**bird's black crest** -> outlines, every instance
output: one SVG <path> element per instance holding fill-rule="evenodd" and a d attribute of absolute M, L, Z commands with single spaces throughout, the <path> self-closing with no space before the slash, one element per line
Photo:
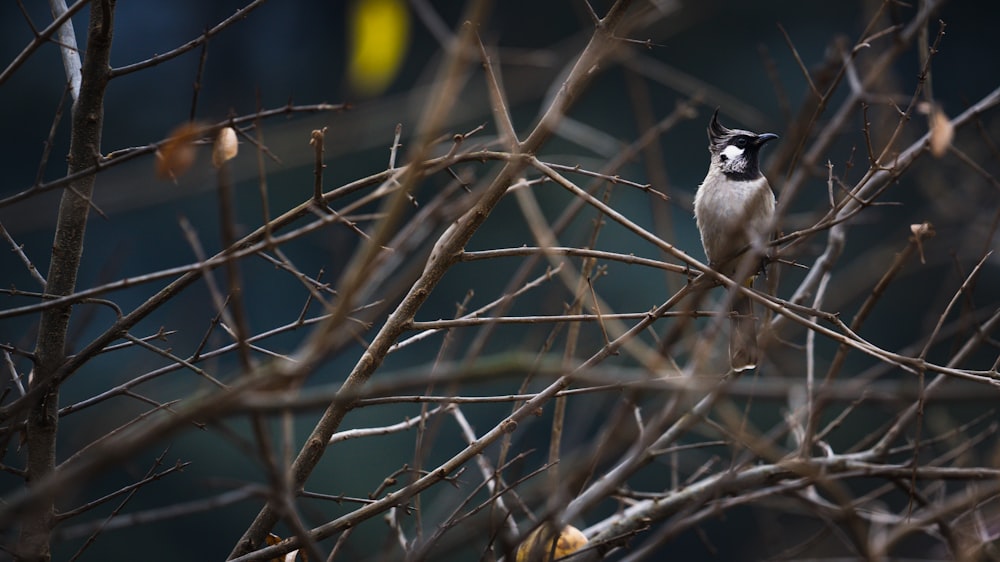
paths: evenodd
<path fill-rule="evenodd" d="M 732 130 L 722 125 L 718 120 L 719 109 L 717 108 L 713 114 L 708 129 L 708 133 L 710 142 L 715 143 L 719 140 L 732 134 Z"/>

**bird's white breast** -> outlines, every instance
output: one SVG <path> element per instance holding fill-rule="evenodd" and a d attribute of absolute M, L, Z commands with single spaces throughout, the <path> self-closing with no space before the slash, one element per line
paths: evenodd
<path fill-rule="evenodd" d="M 717 261 L 726 259 L 748 244 L 758 244 L 767 240 L 775 207 L 774 195 L 764 176 L 748 181 L 734 181 L 717 172 L 710 172 L 696 193 L 695 202 L 695 216 L 709 261 Z"/>

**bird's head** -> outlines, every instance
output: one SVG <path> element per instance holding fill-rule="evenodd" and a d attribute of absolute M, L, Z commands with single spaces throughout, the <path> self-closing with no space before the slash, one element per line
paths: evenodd
<path fill-rule="evenodd" d="M 759 156 L 760 148 L 767 142 L 778 138 L 777 134 L 769 133 L 756 134 L 750 131 L 738 129 L 730 129 L 722 125 L 718 120 L 718 110 L 715 110 L 708 128 L 708 135 L 710 140 L 709 149 L 712 156 L 712 165 L 718 167 L 721 172 L 732 179 L 739 180 L 753 180 L 761 175 L 759 167 Z"/>

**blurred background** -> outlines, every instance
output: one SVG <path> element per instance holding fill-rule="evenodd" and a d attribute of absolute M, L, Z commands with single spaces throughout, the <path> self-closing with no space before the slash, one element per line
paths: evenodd
<path fill-rule="evenodd" d="M 611 206 L 700 260 L 703 256 L 691 212 L 693 194 L 708 166 L 706 123 L 717 106 L 726 125 L 783 134 L 810 91 L 787 40 L 810 69 L 820 68 L 841 36 L 853 45 L 882 3 L 869 0 L 843 2 L 659 0 L 653 18 L 631 38 L 651 43 L 632 47 L 620 65 L 600 74 L 541 156 L 544 160 L 596 170 L 682 102 L 697 99 L 698 117 L 681 121 L 660 138 L 654 152 L 633 160 L 617 173 L 670 195 L 666 201 L 638 190 L 617 188 Z M 207 124 L 288 104 L 349 103 L 349 110 L 274 117 L 262 123 L 263 141 L 278 160 L 265 161 L 272 216 L 304 201 L 313 193 L 311 130 L 327 127 L 325 187 L 332 188 L 386 169 L 397 123 L 402 125 L 402 155 L 416 130 L 447 41 L 463 21 L 464 2 L 367 2 L 390 13 L 377 28 L 388 50 L 378 69 L 350 69 L 365 0 L 266 2 L 208 42 L 193 118 Z M 931 326 L 957 284 L 987 247 L 996 247 L 995 231 L 965 231 L 968 224 L 983 222 L 949 203 L 967 190 L 992 214 L 1000 194 L 980 177 L 973 186 L 952 183 L 957 163 L 945 161 L 894 187 L 888 197 L 899 205 L 871 209 L 851 226 L 843 273 L 826 309 L 851 312 L 871 287 L 851 284 L 851 271 L 883 267 L 906 243 L 909 224 L 931 221 L 945 243 L 927 247 L 928 265 L 882 303 L 887 312 L 867 328 L 873 341 L 889 349 L 904 349 Z M 196 261 L 178 220 L 190 220 L 208 254 L 219 250 L 217 185 L 205 151 L 191 171 L 172 182 L 155 176 L 152 156 L 137 159 L 98 176 L 95 202 L 107 218 L 92 214 L 78 288 Z M 525 134 L 593 29 L 584 2 L 494 1 L 478 33 L 495 50 L 517 128 Z M 0 87 L 0 122 L 3 132 L 1 199 L 65 174 L 69 110 L 56 125 L 52 155 L 44 169 L 38 164 L 66 85 L 58 48 L 47 43 Z M 166 447 L 165 463 L 192 462 L 183 475 L 147 487 L 128 506 L 133 511 L 211 496 L 263 478 L 257 462 L 237 445 L 246 425 L 238 419 L 161 444 L 92 485 L 77 501 L 115 490 L 125 478 L 139 479 Z M 191 117 L 202 48 L 111 82 L 106 103 L 103 153 L 159 142 Z M 933 61 L 933 96 L 947 115 L 956 115 L 1000 84 L 1000 50 L 994 37 L 998 8 L 992 3 L 947 2 L 930 25 L 932 40 L 941 20 L 948 26 Z M 259 509 L 260 500 L 248 498 L 214 510 L 101 535 L 82 559 L 122 559 L 123 543 L 148 560 L 222 560 Z M 190 41 L 243 7 L 245 2 L 118 1 L 111 65 L 131 65 Z M 383 451 L 412 446 L 406 435 L 343 443 L 340 459 L 324 459 L 309 486 L 364 496 L 392 469 Z M 274 280 L 272 264 L 247 259 L 242 265 L 253 333 L 292 321 L 306 302 L 301 286 L 288 276 Z M 43 273 L 47 268 L 60 190 L 0 207 L 0 221 Z M 780 524 L 763 518 L 738 530 L 732 523 L 705 528 L 714 553 L 693 532 L 670 547 L 679 558 L 757 559 Z M 203 284 L 195 284 L 177 302 L 152 314 L 132 332 L 141 336 L 170 329 L 169 347 L 189 351 L 201 342 L 213 304 Z M 68 382 L 61 399 L 69 405 L 157 367 L 162 361 L 134 349 L 96 359 Z M 460 296 L 474 289 L 473 307 L 497 298 L 515 265 L 498 263 L 494 273 L 450 274 L 417 317 L 424 320 L 453 317 Z M 619 311 L 646 311 L 668 296 L 663 273 L 613 264 L 601 294 Z M 352 255 L 358 237 L 346 229 L 328 229 L 288 249 L 301 270 L 334 278 Z M 84 410 L 64 419 L 60 446 L 65 455 L 147 409 L 141 402 L 118 398 L 115 409 Z M 0 6 L 0 65 L 7 66 L 33 38 L 27 18 L 40 30 L 52 19 L 42 2 Z M 449 136 L 485 124 L 479 143 L 496 135 L 481 72 L 472 74 L 446 125 Z M 245 145 L 232 164 L 238 197 L 237 218 L 245 234 L 262 222 L 256 152 Z M 502 205 L 466 249 L 478 250 L 534 243 L 514 205 Z M 813 223 L 828 197 L 825 179 L 819 174 L 796 199 L 784 227 L 787 232 Z M 904 106 L 918 81 L 919 61 L 911 48 L 894 65 L 882 86 Z M 855 181 L 867 167 L 859 117 L 828 156 L 839 170 L 853 161 Z M 79 309 L 70 330 L 76 345 L 86 344 L 114 319 L 106 309 Z M 36 316 L 0 320 L 0 341 L 28 350 L 34 347 Z M 601 238 L 602 249 L 663 258 L 623 229 L 608 228 Z M 347 548 L 360 560 L 383 545 L 385 529 L 375 520 L 357 530 Z M 202 387 L 190 376 L 160 378 L 141 390 L 164 401 Z M 38 289 L 13 252 L 1 251 L 0 286 Z M 344 380 L 361 347 L 333 356 L 309 384 L 329 384 Z M 385 408 L 351 414 L 343 429 L 390 423 L 416 411 Z M 437 347 L 416 345 L 386 362 L 389 369 L 432 361 Z M 594 422 L 590 407 L 570 411 L 571 442 L 591 439 Z M 1000 303 L 996 256 L 987 263 L 977 300 Z M 114 293 L 115 302 L 128 311 L 162 286 L 154 284 Z M 523 304 L 525 310 L 562 311 L 563 299 L 544 292 Z M 78 548 L 85 529 L 69 527 L 54 559 L 64 559 Z M 540 333 L 513 332 L 492 342 L 493 350 L 524 346 Z M 269 350 L 291 352 L 304 335 L 291 330 L 267 341 Z M 552 190 L 538 195 L 551 219 L 567 204 L 568 195 Z M 884 100 L 871 102 L 873 122 L 893 125 L 896 111 Z M 892 3 L 882 22 L 908 22 L 914 7 Z M 205 365 L 216 373 L 236 368 L 234 357 L 224 356 Z M 566 236 L 566 243 L 585 243 L 589 217 Z M 87 9 L 72 18 L 82 47 L 85 43 Z M 311 515 L 317 520 L 335 517 L 339 509 L 324 502 Z M 919 122 L 904 132 L 903 148 L 926 130 Z M 307 412 L 296 426 L 304 436 L 320 412 Z M 768 171 L 779 199 L 786 169 Z M 800 249 L 804 262 L 814 258 L 823 240 Z M 29 297 L 6 297 L 5 308 L 33 302 Z M 485 421 L 502 414 L 506 406 L 479 411 Z M 3 474 L 0 489 L 12 490 L 20 480 Z M 10 448 L 3 463 L 17 466 L 20 453 Z M 763 375 L 786 376 L 778 361 Z M 436 178 L 423 190 L 441 189 L 448 178 Z M 594 9 L 603 14 L 609 3 L 595 0 Z M 427 465 L 453 453 L 432 453 Z M 888 38 L 871 48 L 890 48 Z M 526 429 L 523 446 L 533 444 Z"/>

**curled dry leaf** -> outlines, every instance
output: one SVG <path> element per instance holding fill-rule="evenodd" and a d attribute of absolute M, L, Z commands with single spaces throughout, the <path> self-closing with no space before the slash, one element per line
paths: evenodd
<path fill-rule="evenodd" d="M 527 536 L 519 546 L 516 553 L 516 562 L 550 562 L 569 555 L 580 550 L 587 545 L 588 540 L 580 530 L 570 525 L 565 526 L 557 537 L 553 537 L 551 525 L 543 524 Z"/>
<path fill-rule="evenodd" d="M 155 170 L 158 177 L 165 179 L 175 179 L 186 172 L 194 163 L 196 156 L 194 143 L 201 135 L 202 127 L 195 123 L 186 123 L 179 126 L 172 131 L 168 138 L 159 148 L 156 153 Z"/>
<path fill-rule="evenodd" d="M 910 227 L 912 234 L 920 256 L 920 260 L 922 264 L 926 263 L 923 251 L 922 242 L 925 238 L 933 237 L 935 234 L 933 227 L 928 221 L 920 224 L 911 224 Z"/>
<path fill-rule="evenodd" d="M 299 550 L 293 550 L 285 555 L 283 558 L 274 558 L 269 561 L 271 562 L 296 562 Z M 284 539 L 273 533 L 269 533 L 265 539 L 265 541 L 268 546 L 272 546 L 280 543 Z M 303 551 L 301 558 L 305 561 L 308 562 L 308 558 Z"/>
<path fill-rule="evenodd" d="M 930 119 L 930 133 L 929 144 L 932 155 L 938 158 L 942 157 L 948 150 L 954 137 L 954 127 L 948 118 L 940 108 L 936 107 L 931 114 Z"/>
<path fill-rule="evenodd" d="M 217 168 L 221 167 L 226 161 L 230 160 L 236 156 L 238 152 L 238 143 L 235 130 L 231 127 L 224 127 L 219 131 L 214 144 L 212 158 L 213 165 Z"/>

